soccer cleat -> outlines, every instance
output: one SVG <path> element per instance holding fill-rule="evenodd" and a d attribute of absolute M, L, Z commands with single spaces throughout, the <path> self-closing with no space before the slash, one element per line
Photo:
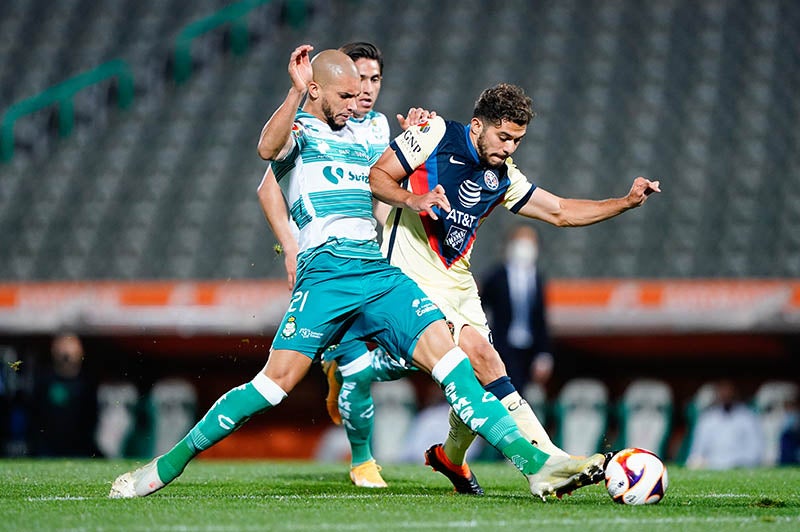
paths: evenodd
<path fill-rule="evenodd" d="M 381 468 L 374 459 L 351 468 L 350 477 L 353 484 L 359 487 L 370 488 L 384 488 L 389 487 L 380 474 Z"/>
<path fill-rule="evenodd" d="M 425 451 L 425 464 L 430 466 L 433 470 L 441 473 L 447 477 L 453 485 L 456 492 L 462 494 L 466 494 L 480 496 L 484 495 L 484 490 L 479 484 L 475 476 L 466 463 L 462 465 L 454 465 L 446 455 L 442 444 L 436 444 Z"/>
<path fill-rule="evenodd" d="M 144 497 L 153 493 L 166 485 L 158 476 L 156 461 L 155 459 L 142 467 L 131 472 L 124 473 L 118 477 L 113 483 L 109 494 L 109 498 L 127 498 Z"/>
<path fill-rule="evenodd" d="M 531 493 L 544 501 L 548 495 L 555 494 L 558 498 L 583 486 L 591 484 L 590 480 L 594 479 L 598 473 L 602 473 L 606 457 L 598 453 L 587 458 L 583 457 L 561 457 L 551 456 L 545 463 L 538 472 L 528 476 Z"/>
<path fill-rule="evenodd" d="M 328 393 L 326 399 L 326 408 L 330 418 L 337 425 L 342 425 L 342 420 L 338 407 L 338 398 L 341 388 L 341 384 L 336 377 L 336 372 L 338 368 L 338 364 L 334 361 L 328 362 L 321 362 L 322 369 L 326 376 L 328 384 Z"/>
<path fill-rule="evenodd" d="M 581 475 L 577 480 L 574 485 L 567 490 L 561 489 L 556 490 L 556 495 L 560 500 L 565 494 L 570 495 L 573 490 L 580 487 L 598 484 L 605 481 L 605 470 L 613 456 L 617 454 L 620 451 L 616 450 L 603 453 L 604 460 L 602 468 L 591 476 L 585 475 Z"/>

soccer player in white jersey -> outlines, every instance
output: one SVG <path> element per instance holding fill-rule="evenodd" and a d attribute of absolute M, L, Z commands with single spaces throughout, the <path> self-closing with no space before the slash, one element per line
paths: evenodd
<path fill-rule="evenodd" d="M 371 440 L 373 424 L 373 403 L 370 388 L 372 381 L 396 380 L 412 370 L 396 361 L 379 348 L 371 351 L 363 341 L 352 341 L 327 349 L 322 357 L 322 366 L 330 383 L 326 406 L 335 423 L 344 425 L 351 449 L 350 479 L 357 487 L 374 488 L 388 487 L 380 473 L 381 469 L 372 455 Z M 352 42 L 338 48 L 353 60 L 359 72 L 361 84 L 356 110 L 347 125 L 376 154 L 382 154 L 391 138 L 387 117 L 374 109 L 380 93 L 383 74 L 383 55 L 375 45 L 365 42 Z M 293 227 L 284 206 L 284 194 L 270 166 L 267 170 L 258 189 L 258 197 L 265 215 L 282 248 L 290 289 L 294 287 L 297 249 L 296 226 Z M 410 108 L 407 116 L 395 115 L 403 130 L 430 116 L 424 109 Z M 375 205 L 376 218 L 382 223 L 389 211 L 385 204 Z"/>
<path fill-rule="evenodd" d="M 119 476 L 113 483 L 109 496 L 116 499 L 149 496 L 177 478 L 196 455 L 218 442 L 243 425 L 251 416 L 268 410 L 280 403 L 308 371 L 314 359 L 340 340 L 372 339 L 394 355 L 432 375 L 461 419 L 510 460 L 527 479 L 532 495 L 542 498 L 578 484 L 583 476 L 596 474 L 603 466 L 604 456 L 599 454 L 582 460 L 548 455 L 525 439 L 505 409 L 491 393 L 484 392 L 465 353 L 455 345 L 439 308 L 405 275 L 382 257 L 377 243 L 368 178 L 373 155 L 348 126 L 360 91 L 358 72 L 352 60 L 342 52 L 327 49 L 310 61 L 311 45 L 302 45 L 291 53 L 288 70 L 292 85 L 285 99 L 263 127 L 257 150 L 263 159 L 274 161 L 276 178 L 290 180 L 287 188 L 291 214 L 300 231 L 297 278 L 288 309 L 275 336 L 265 368 L 251 380 L 224 393 L 189 433 L 168 452 L 139 469 Z M 417 212 L 447 209 L 447 199 L 440 189 L 404 197 L 404 204 Z"/>

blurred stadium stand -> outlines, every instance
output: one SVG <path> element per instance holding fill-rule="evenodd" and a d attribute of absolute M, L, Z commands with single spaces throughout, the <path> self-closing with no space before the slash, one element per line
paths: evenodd
<path fill-rule="evenodd" d="M 356 39 L 373 40 L 384 50 L 387 64 L 380 108 L 390 116 L 414 104 L 434 108 L 447 118 L 467 120 L 479 90 L 502 80 L 521 84 L 532 95 L 538 115 L 515 159 L 533 181 L 560 195 L 598 198 L 623 195 L 636 174 L 660 178 L 665 192 L 642 210 L 590 228 L 569 231 L 542 225 L 542 268 L 554 277 L 666 277 L 800 277 L 800 101 L 800 3 L 791 0 L 727 1 L 662 0 L 645 3 L 632 0 L 505 2 L 500 10 L 481 0 L 410 1 L 391 6 L 376 0 L 310 1 L 307 23 L 297 30 L 284 22 L 284 2 L 267 2 L 248 18 L 252 46 L 243 57 L 224 53 L 226 33 L 219 30 L 199 38 L 193 48 L 194 75 L 176 87 L 170 71 L 173 38 L 189 23 L 232 3 L 214 0 L 65 0 L 57 3 L 29 0 L 0 5 L 0 110 L 74 74 L 120 57 L 134 70 L 137 96 L 128 112 L 114 109 L 108 87 L 88 88 L 75 98 L 76 128 L 71 137 L 59 140 L 53 132 L 54 113 L 45 111 L 20 119 L 16 129 L 17 156 L 0 167 L 0 280 L 171 279 L 282 278 L 282 263 L 271 250 L 274 241 L 259 209 L 254 192 L 265 167 L 254 152 L 258 131 L 286 91 L 285 61 L 294 45 L 308 41 L 320 49 Z M 489 266 L 501 241 L 483 237 L 473 255 L 477 274 Z M 503 230 L 512 218 L 496 214 L 482 231 Z"/>

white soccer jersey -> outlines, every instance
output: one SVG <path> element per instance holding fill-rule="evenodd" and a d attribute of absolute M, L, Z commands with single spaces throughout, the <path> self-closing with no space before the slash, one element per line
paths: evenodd
<path fill-rule="evenodd" d="M 375 158 L 369 164 L 374 164 L 388 146 L 391 139 L 390 127 L 386 116 L 381 113 L 371 110 L 361 118 L 351 118 L 348 122 L 358 137 L 369 146 Z"/>
<path fill-rule="evenodd" d="M 293 148 L 284 159 L 271 163 L 274 173 L 288 202 L 291 216 L 299 229 L 298 242 L 299 248 L 298 261 L 302 262 L 318 251 L 327 251 L 341 257 L 378 259 L 381 255 L 376 239 L 376 222 L 372 213 L 372 197 L 369 185 L 369 168 L 381 153 L 376 155 L 372 146 L 357 134 L 349 121 L 341 130 L 333 131 L 325 122 L 299 109 L 292 128 Z"/>

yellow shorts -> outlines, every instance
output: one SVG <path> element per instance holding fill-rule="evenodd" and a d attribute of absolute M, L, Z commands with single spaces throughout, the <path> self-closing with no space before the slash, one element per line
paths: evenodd
<path fill-rule="evenodd" d="M 474 279 L 470 278 L 470 282 L 466 283 L 462 282 L 460 286 L 446 285 L 431 285 L 416 280 L 418 284 L 426 294 L 440 309 L 445 315 L 448 325 L 452 324 L 455 342 L 458 343 L 460 332 L 465 325 L 471 326 L 489 341 L 491 334 Z"/>

